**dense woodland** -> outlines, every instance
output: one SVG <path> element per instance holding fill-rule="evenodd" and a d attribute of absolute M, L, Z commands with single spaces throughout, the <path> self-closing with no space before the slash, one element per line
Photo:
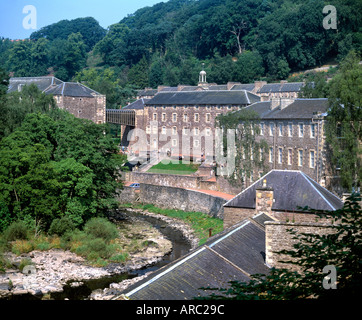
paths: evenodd
<path fill-rule="evenodd" d="M 361 53 L 362 43 L 362 28 L 359 14 L 362 10 L 362 2 L 353 0 L 311 0 L 307 1 L 275 0 L 172 0 L 139 10 L 104 30 L 94 18 L 81 18 L 69 21 L 65 20 L 45 27 L 33 33 L 29 40 L 13 42 L 4 38 L 0 43 L 0 64 L 15 76 L 40 76 L 52 74 L 64 81 L 83 81 L 94 89 L 107 95 L 107 107 L 115 107 L 126 102 L 133 89 L 163 85 L 175 86 L 181 83 L 192 85 L 198 82 L 198 74 L 204 62 L 208 76 L 208 82 L 225 83 L 229 81 L 237 81 L 247 83 L 260 79 L 275 81 L 288 78 L 291 73 L 313 68 L 328 63 L 338 63 L 352 49 Z M 322 21 L 326 16 L 322 11 L 326 4 L 334 5 L 337 9 L 338 29 L 324 29 Z"/>

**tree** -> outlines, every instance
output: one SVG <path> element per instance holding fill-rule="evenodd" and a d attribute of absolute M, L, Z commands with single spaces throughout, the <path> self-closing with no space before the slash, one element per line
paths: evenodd
<path fill-rule="evenodd" d="M 360 231 L 362 227 L 362 219 L 361 198 L 360 194 L 352 194 L 346 201 L 342 209 L 326 213 L 332 222 L 330 226 L 331 232 L 325 235 L 311 234 L 296 234 L 294 230 L 290 231 L 298 241 L 291 250 L 284 250 L 279 253 L 289 256 L 291 260 L 281 262 L 296 265 L 301 271 L 293 271 L 289 269 L 280 269 L 272 268 L 269 275 L 253 275 L 250 282 L 230 281 L 230 288 L 202 288 L 206 290 L 211 290 L 219 293 L 213 293 L 209 296 L 201 299 L 261 300 L 287 300 L 312 298 L 317 299 L 352 299 L 358 296 L 362 288 L 362 265 L 361 261 L 362 251 L 362 235 Z M 326 290 L 323 285 L 326 274 L 323 269 L 327 266 L 333 266 L 336 270 L 337 277 L 336 282 L 337 289 Z M 313 211 L 317 214 L 322 212 Z"/>
<path fill-rule="evenodd" d="M 262 169 L 264 172 L 264 151 L 267 147 L 266 141 L 262 140 L 258 142 L 255 138 L 260 132 L 259 120 L 260 118 L 256 112 L 243 109 L 242 110 L 221 115 L 216 118 L 216 126 L 223 130 L 223 155 L 226 157 L 228 153 L 228 147 L 227 134 L 228 130 L 235 130 L 235 168 L 234 172 L 225 172 L 228 176 L 230 183 L 237 186 L 241 186 L 245 183 L 246 179 L 250 179 L 256 169 Z"/>
<path fill-rule="evenodd" d="M 1 214 L 6 217 L 7 221 L 19 219 L 41 223 L 46 230 L 54 219 L 66 215 L 78 226 L 82 224 L 92 216 L 105 214 L 117 205 L 116 197 L 118 190 L 122 185 L 119 181 L 119 171 L 125 159 L 119 154 L 116 146 L 110 137 L 104 133 L 106 128 L 87 120 L 76 118 L 64 110 L 54 109 L 47 114 L 37 113 L 28 114 L 25 119 L 17 129 L 0 142 L 0 192 Z"/>
<path fill-rule="evenodd" d="M 340 65 L 340 72 L 334 77 L 330 83 L 329 98 L 330 109 L 329 109 L 326 121 L 326 139 L 331 151 L 331 157 L 332 163 L 340 168 L 339 174 L 341 179 L 342 187 L 349 189 L 361 187 L 362 175 L 362 111 L 361 107 L 362 103 L 362 65 L 359 64 L 360 59 L 354 51 L 351 52 Z"/>

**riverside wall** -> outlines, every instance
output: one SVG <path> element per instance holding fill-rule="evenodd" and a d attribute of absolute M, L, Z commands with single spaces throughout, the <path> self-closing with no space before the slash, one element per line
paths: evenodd
<path fill-rule="evenodd" d="M 141 182 L 139 190 L 129 187 L 125 187 L 120 193 L 119 199 L 120 203 L 132 203 L 137 202 L 145 204 L 152 204 L 161 208 L 200 212 L 207 214 L 212 217 L 223 219 L 223 206 L 227 201 L 225 199 L 198 191 L 181 188 L 148 184 L 142 183 Z"/>

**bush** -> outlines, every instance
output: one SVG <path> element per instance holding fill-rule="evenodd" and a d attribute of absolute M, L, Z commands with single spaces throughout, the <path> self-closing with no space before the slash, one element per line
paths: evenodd
<path fill-rule="evenodd" d="M 20 261 L 19 270 L 22 271 L 23 271 L 24 267 L 29 265 L 33 265 L 33 261 L 32 263 L 31 259 L 27 258 L 25 258 Z"/>
<path fill-rule="evenodd" d="M 18 222 L 13 222 L 4 232 L 4 237 L 5 241 L 9 242 L 10 241 L 20 240 L 24 240 L 28 239 L 28 231 L 29 231 L 27 227 L 23 221 L 16 221 Z"/>
<path fill-rule="evenodd" d="M 107 244 L 104 239 L 99 238 L 95 238 L 88 241 L 76 249 L 76 253 L 85 257 L 89 260 L 96 260 L 101 257 L 102 258 L 106 258 L 104 259 L 111 257 L 112 255 L 115 251 L 115 246 L 111 244 Z"/>
<path fill-rule="evenodd" d="M 54 235 L 55 234 L 61 236 L 65 234 L 66 232 L 74 230 L 75 226 L 73 221 L 67 216 L 64 216 L 59 219 L 54 219 L 51 224 L 49 229 L 48 232 L 50 235 Z"/>
<path fill-rule="evenodd" d="M 85 224 L 84 229 L 86 233 L 94 238 L 99 238 L 103 239 L 108 242 L 109 241 L 116 238 L 118 235 L 118 231 L 115 225 L 108 221 L 107 219 L 103 218 L 92 218 Z"/>

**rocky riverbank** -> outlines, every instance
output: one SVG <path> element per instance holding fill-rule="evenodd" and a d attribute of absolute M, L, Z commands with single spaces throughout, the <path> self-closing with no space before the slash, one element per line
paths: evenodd
<path fill-rule="evenodd" d="M 0 274 L 0 298 L 8 299 L 28 295 L 41 298 L 49 295 L 55 292 L 62 292 L 65 285 L 78 286 L 84 281 L 92 279 L 97 279 L 118 274 L 127 273 L 147 267 L 156 263 L 172 250 L 172 245 L 170 241 L 164 237 L 160 231 L 153 227 L 148 223 L 139 219 L 132 218 L 132 223 L 128 224 L 129 232 L 126 238 L 120 238 L 119 241 L 125 241 L 136 238 L 146 241 L 149 245 L 132 254 L 129 260 L 125 263 L 115 263 L 111 264 L 106 267 L 95 267 L 90 265 L 81 257 L 71 252 L 58 249 L 54 249 L 46 251 L 33 251 L 29 253 L 18 256 L 12 253 L 6 253 L 5 256 L 12 264 L 13 268 L 6 270 L 5 274 Z M 188 225 L 182 223 L 178 220 L 136 209 L 129 209 L 129 211 L 151 216 L 164 221 L 171 227 L 181 231 L 186 239 L 190 242 L 192 248 L 197 246 L 198 239 L 193 236 L 192 231 Z M 95 291 L 90 297 L 90 299 L 99 300 L 107 300 L 112 299 L 128 286 L 141 279 L 145 276 L 125 280 L 119 283 L 112 283 L 109 288 Z M 31 259 L 32 265 L 25 267 L 21 273 L 18 267 L 21 260 L 26 258 Z"/>

